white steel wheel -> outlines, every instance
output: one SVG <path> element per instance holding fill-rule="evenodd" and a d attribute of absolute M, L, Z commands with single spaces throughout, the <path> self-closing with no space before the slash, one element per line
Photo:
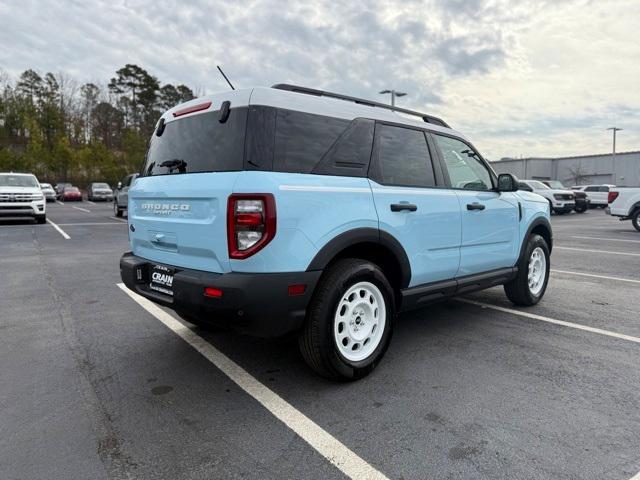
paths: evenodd
<path fill-rule="evenodd" d="M 370 282 L 363 281 L 355 284 L 346 291 L 339 302 L 334 315 L 334 339 L 340 354 L 349 361 L 356 362 L 367 359 L 377 349 L 383 336 L 386 320 L 386 314 L 387 308 L 383 294 L 377 286 Z"/>
<path fill-rule="evenodd" d="M 532 252 L 529 260 L 528 271 L 528 284 L 531 294 L 538 295 L 541 291 L 544 285 L 546 276 L 547 264 L 545 254 L 541 247 L 536 247 Z"/>

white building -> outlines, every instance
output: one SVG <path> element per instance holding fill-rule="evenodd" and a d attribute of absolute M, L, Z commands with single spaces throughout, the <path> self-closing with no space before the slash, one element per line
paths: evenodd
<path fill-rule="evenodd" d="M 551 158 L 523 158 L 519 159 L 505 158 L 491 163 L 496 173 L 512 173 L 520 179 L 559 180 L 567 186 L 591 184 L 612 184 L 620 186 L 640 186 L 640 151 L 616 153 L 615 157 L 611 154 L 606 154 Z"/>

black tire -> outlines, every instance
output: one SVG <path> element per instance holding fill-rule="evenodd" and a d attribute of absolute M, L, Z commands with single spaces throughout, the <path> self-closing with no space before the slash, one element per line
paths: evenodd
<path fill-rule="evenodd" d="M 635 210 L 635 211 L 632 215 L 632 223 L 634 227 L 637 231 L 640 231 L 640 208 L 639 208 Z"/>
<path fill-rule="evenodd" d="M 531 306 L 537 304 L 544 295 L 548 283 L 550 268 L 550 258 L 548 246 L 544 238 L 536 234 L 534 234 L 528 237 L 523 257 L 518 264 L 518 273 L 515 279 L 504 285 L 504 290 L 506 295 L 513 304 L 520 306 Z M 529 265 L 529 261 L 534 250 L 539 247 L 542 249 L 546 262 L 546 268 L 544 282 L 540 291 L 536 294 L 532 293 L 528 283 Z"/>
<path fill-rule="evenodd" d="M 45 224 L 46 222 L 46 215 L 37 215 L 35 218 L 37 224 Z"/>
<path fill-rule="evenodd" d="M 114 215 L 117 217 L 122 217 L 123 215 L 123 210 L 119 208 L 117 200 L 114 200 Z"/>
<path fill-rule="evenodd" d="M 576 213 L 584 213 L 586 211 L 586 207 L 582 206 L 580 207 L 575 207 L 575 209 L 574 209 Z"/>
<path fill-rule="evenodd" d="M 372 372 L 384 355 L 391 340 L 396 316 L 394 291 L 383 272 L 377 265 L 363 259 L 343 259 L 337 261 L 325 270 L 314 292 L 308 308 L 306 321 L 298 341 L 301 354 L 308 365 L 321 376 L 334 380 L 351 381 L 362 378 Z M 378 344 L 371 354 L 363 360 L 355 361 L 349 360 L 340 353 L 334 335 L 334 317 L 340 301 L 348 289 L 360 282 L 368 282 L 374 285 L 382 295 L 386 311 L 384 328 Z"/>

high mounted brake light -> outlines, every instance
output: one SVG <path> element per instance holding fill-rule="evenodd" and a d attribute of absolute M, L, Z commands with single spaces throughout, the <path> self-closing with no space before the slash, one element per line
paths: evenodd
<path fill-rule="evenodd" d="M 275 200 L 272 194 L 233 194 L 228 198 L 227 217 L 227 228 L 229 257 L 233 259 L 244 259 L 254 254 L 266 246 L 274 238 L 276 231 L 276 213 Z"/>
<path fill-rule="evenodd" d="M 211 100 L 203 103 L 184 108 L 180 110 L 173 112 L 173 117 L 177 117 L 191 113 L 208 109 L 212 104 Z"/>

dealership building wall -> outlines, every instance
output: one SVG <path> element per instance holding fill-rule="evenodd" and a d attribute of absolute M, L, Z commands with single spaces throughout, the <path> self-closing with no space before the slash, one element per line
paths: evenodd
<path fill-rule="evenodd" d="M 515 159 L 507 158 L 492 162 L 492 166 L 497 173 L 512 173 L 520 179 L 559 180 L 566 186 L 592 184 L 612 184 L 620 186 L 640 186 L 640 151 L 616 153 L 615 157 L 615 164 L 613 154 L 592 155 L 569 157 L 547 158 L 527 158 Z"/>

